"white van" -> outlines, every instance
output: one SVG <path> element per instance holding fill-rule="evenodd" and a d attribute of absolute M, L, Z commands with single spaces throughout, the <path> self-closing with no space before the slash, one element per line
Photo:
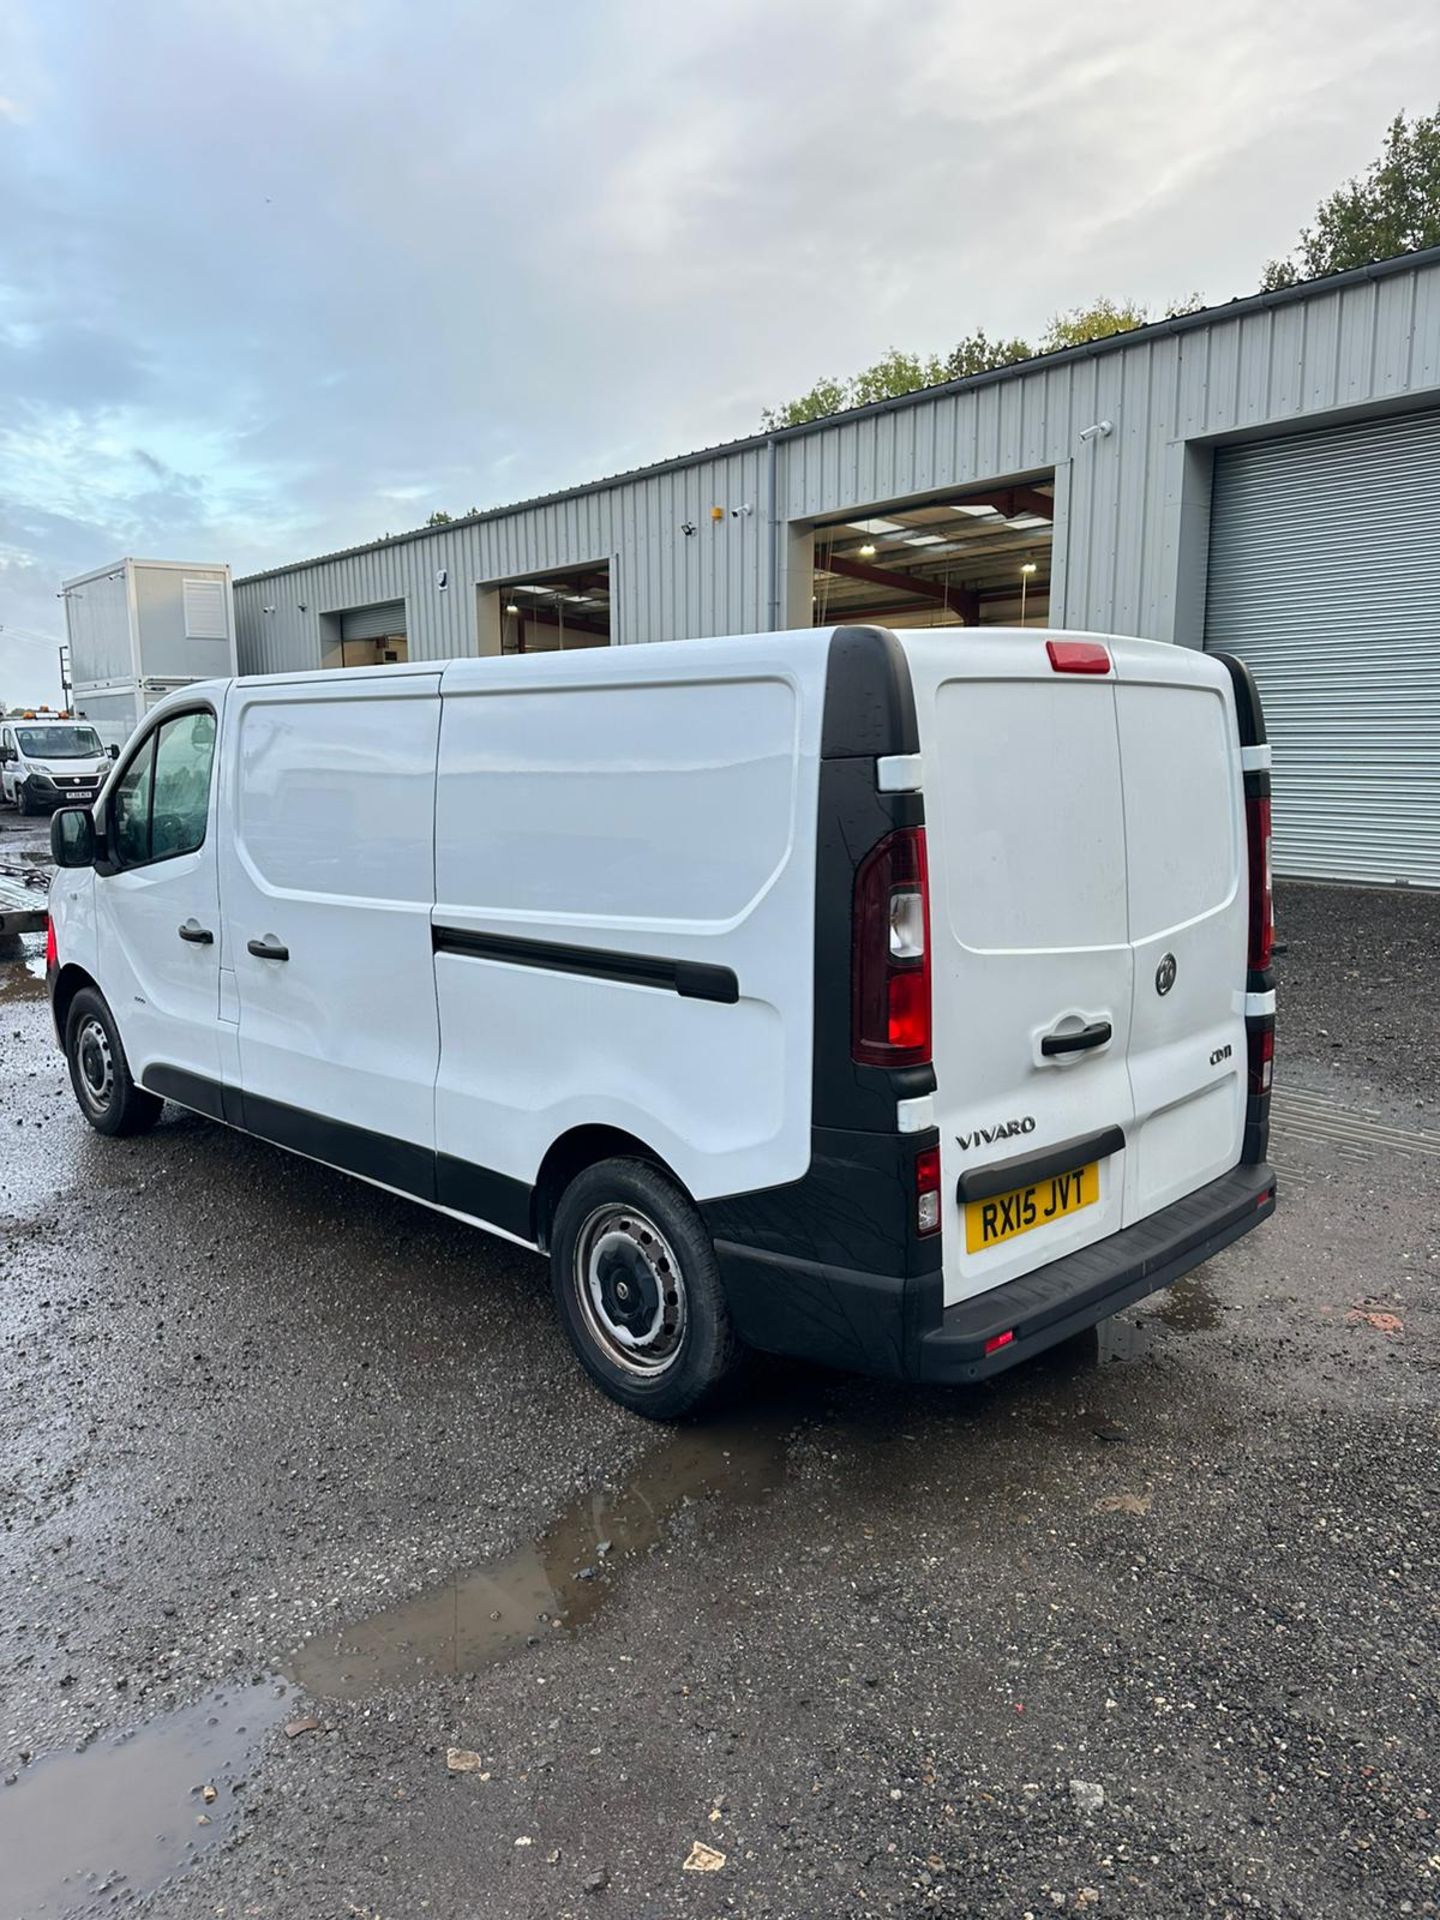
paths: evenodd
<path fill-rule="evenodd" d="M 27 815 L 94 799 L 110 769 L 113 754 L 102 743 L 93 725 L 43 715 L 35 717 L 12 717 L 0 724 L 0 799 Z"/>
<path fill-rule="evenodd" d="M 101 1133 L 141 1131 L 168 1099 L 549 1254 L 556 1305 L 583 1364 L 608 1394 L 650 1417 L 679 1417 L 713 1394 L 748 1346 L 921 1381 L 964 1381 L 995 1372 L 1171 1282 L 1272 1212 L 1276 1185 L 1266 1161 L 1274 1002 L 1270 971 L 1268 751 L 1253 686 L 1240 663 L 1142 640 L 989 629 L 902 632 L 852 628 L 208 683 L 150 713 L 94 809 L 56 815 L 51 976 L 53 1013 L 82 1112 Z"/>

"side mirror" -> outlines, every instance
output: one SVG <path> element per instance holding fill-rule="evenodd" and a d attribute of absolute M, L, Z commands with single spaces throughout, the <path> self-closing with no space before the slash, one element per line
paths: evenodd
<path fill-rule="evenodd" d="M 85 868 L 93 865 L 95 856 L 95 835 L 92 815 L 88 809 L 64 808 L 52 814 L 50 830 L 51 854 L 58 868 Z"/>
<path fill-rule="evenodd" d="M 118 760 L 120 751 L 118 744 L 111 744 L 108 750 L 109 758 L 113 761 Z"/>

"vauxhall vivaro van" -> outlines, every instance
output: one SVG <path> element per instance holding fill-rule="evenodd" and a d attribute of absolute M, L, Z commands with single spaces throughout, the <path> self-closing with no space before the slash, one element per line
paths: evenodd
<path fill-rule="evenodd" d="M 55 1020 L 82 1113 L 102 1133 L 139 1132 L 170 1100 L 548 1253 L 558 1310 L 584 1366 L 610 1395 L 653 1418 L 685 1414 L 717 1390 L 747 1346 L 918 1380 L 965 1381 L 997 1371 L 1165 1285 L 1265 1219 L 1276 1195 L 1266 1158 L 1273 1031 L 1268 751 L 1255 690 L 1239 662 L 1142 640 L 985 628 L 897 633 L 864 627 L 205 683 L 153 710 L 92 808 L 55 816 L 50 980 Z"/>

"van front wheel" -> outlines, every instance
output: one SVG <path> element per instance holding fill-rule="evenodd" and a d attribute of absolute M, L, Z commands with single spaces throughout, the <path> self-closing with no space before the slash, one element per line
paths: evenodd
<path fill-rule="evenodd" d="M 580 1360 L 596 1383 L 619 1403 L 648 1418 L 671 1421 L 693 1413 L 715 1398 L 737 1368 L 742 1350 L 731 1325 L 713 1246 L 693 1202 L 665 1174 L 642 1160 L 616 1158 L 585 1168 L 564 1192 L 555 1215 L 551 1249 L 552 1282 L 562 1322 Z"/>
<path fill-rule="evenodd" d="M 81 1112 L 93 1128 L 108 1136 L 132 1135 L 148 1130 L 160 1118 L 163 1100 L 134 1083 L 109 1007 L 99 992 L 86 986 L 75 994 L 66 1016 L 65 1049 L 72 1085 Z"/>

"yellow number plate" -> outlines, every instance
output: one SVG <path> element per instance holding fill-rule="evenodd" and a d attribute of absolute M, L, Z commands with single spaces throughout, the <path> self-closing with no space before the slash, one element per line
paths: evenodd
<path fill-rule="evenodd" d="M 965 1209 L 966 1243 L 968 1253 L 980 1252 L 1098 1202 L 1099 1196 L 1098 1161 L 992 1198 L 967 1202 Z"/>

